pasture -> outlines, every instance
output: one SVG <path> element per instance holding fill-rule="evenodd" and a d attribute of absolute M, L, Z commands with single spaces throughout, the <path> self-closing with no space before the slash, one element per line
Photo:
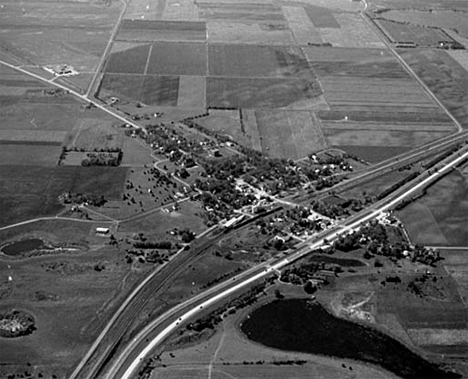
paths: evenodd
<path fill-rule="evenodd" d="M 441 41 L 453 41 L 453 39 L 446 33 L 439 29 L 433 28 L 428 28 L 406 23 L 395 22 L 384 19 L 376 19 L 375 22 L 385 34 L 391 43 L 408 42 L 412 42 L 419 46 L 426 47 L 437 47 Z"/>
<path fill-rule="evenodd" d="M 34 377 L 65 377 L 70 367 L 80 359 L 108 320 L 106 309 L 113 309 L 134 284 L 137 276 L 131 272 L 131 266 L 124 264 L 122 256 L 112 247 L 103 247 L 102 241 L 98 243 L 89 233 L 91 224 L 73 222 L 51 221 L 46 223 L 38 223 L 26 226 L 20 235 L 33 234 L 62 245 L 75 241 L 84 246 L 94 244 L 93 254 L 83 253 L 72 255 L 46 256 L 17 261 L 0 262 L 0 270 L 11 274 L 14 280 L 7 284 L 12 294 L 2 298 L 2 309 L 20 308 L 27 309 L 35 316 L 37 329 L 31 335 L 17 339 L 2 339 L 2 373 L 17 366 L 24 372 L 28 363 L 28 370 L 33 372 Z M 94 268 L 98 265 L 103 268 L 99 271 Z"/>
<path fill-rule="evenodd" d="M 386 20 L 426 27 L 425 29 L 429 30 L 433 28 L 448 29 L 455 29 L 459 35 L 468 38 L 468 16 L 465 12 L 461 12 L 453 10 L 432 10 L 428 11 L 416 9 L 405 9 L 404 11 L 398 10 L 389 10 L 378 15 Z"/>
<path fill-rule="evenodd" d="M 197 203 L 187 201 L 179 204 L 179 209 L 170 213 L 159 210 L 128 221 L 124 221 L 120 223 L 117 231 L 117 235 L 125 235 L 137 231 L 143 232 L 149 238 L 168 240 L 174 240 L 174 237 L 169 232 L 175 228 L 182 230 L 188 228 L 198 235 L 206 229 L 201 216 L 204 212 L 203 208 Z"/>
<path fill-rule="evenodd" d="M 87 151 L 99 150 L 103 149 L 106 150 L 120 148 L 122 147 L 123 137 L 112 125 L 112 121 L 108 120 L 103 120 L 95 118 L 80 118 L 77 122 L 68 135 L 64 144 L 69 148 L 83 149 Z"/>

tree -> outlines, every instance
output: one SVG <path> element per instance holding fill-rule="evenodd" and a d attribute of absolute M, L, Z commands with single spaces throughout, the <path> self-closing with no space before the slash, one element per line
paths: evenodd
<path fill-rule="evenodd" d="M 276 289 L 274 293 L 275 293 L 275 297 L 278 299 L 283 299 L 284 297 L 284 296 L 279 289 Z"/>
<path fill-rule="evenodd" d="M 308 294 L 313 294 L 317 289 L 316 285 L 309 280 L 309 281 L 306 282 L 304 286 L 304 291 Z"/>

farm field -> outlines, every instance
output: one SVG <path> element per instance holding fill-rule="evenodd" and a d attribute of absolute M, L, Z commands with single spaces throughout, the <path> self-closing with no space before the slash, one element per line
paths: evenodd
<path fill-rule="evenodd" d="M 207 23 L 208 41 L 210 43 L 239 44 L 268 45 L 291 45 L 294 43 L 292 33 L 284 22 L 278 21 L 274 23 L 262 22 L 253 23 L 251 22 L 229 21 L 210 21 Z"/>
<path fill-rule="evenodd" d="M 1 51 L 5 52 L 14 60 L 24 65 L 30 65 L 37 66 L 66 64 L 70 65 L 81 74 L 87 74 L 96 69 L 101 55 L 104 51 L 114 23 L 117 19 L 123 4 L 116 2 L 109 4 L 90 2 L 62 2 L 58 4 L 47 2 L 27 1 L 22 3 L 7 2 L 2 10 L 2 21 L 1 25 L 2 45 Z M 86 88 L 89 81 L 81 85 Z M 26 16 L 20 18 L 20 14 Z"/>
<path fill-rule="evenodd" d="M 312 112 L 302 111 L 266 111 L 258 110 L 256 113 L 257 126 L 261 141 L 262 150 L 274 157 L 289 157 L 293 159 L 298 159 L 308 155 L 312 151 L 318 151 L 324 149 L 327 145 L 320 129 L 320 123 L 317 117 Z"/>
<path fill-rule="evenodd" d="M 288 110 L 289 118 L 301 119 L 306 111 L 313 111 L 316 127 L 310 143 L 304 143 L 295 152 L 286 136 L 289 132 L 283 121 L 276 121 L 275 128 L 281 132 L 276 143 L 270 142 L 264 132 L 258 132 L 258 121 L 243 123 L 240 134 L 236 126 L 230 134 L 239 142 L 276 157 L 285 154 L 293 159 L 302 157 L 315 148 L 337 147 L 350 151 L 361 151 L 369 161 L 376 162 L 453 133 L 456 129 L 452 121 L 400 64 L 359 14 L 344 11 L 359 10 L 360 4 L 345 5 L 338 1 L 328 2 L 317 0 L 310 4 L 295 3 L 280 6 L 269 3 L 204 2 L 196 4 L 190 1 L 184 2 L 178 20 L 165 17 L 169 14 L 175 15 L 173 2 L 163 2 L 147 9 L 148 20 L 132 20 L 128 17 L 120 28 L 119 35 L 135 33 L 135 38 L 118 37 L 113 46 L 99 94 L 102 99 L 108 99 L 112 96 L 149 105 L 196 112 L 201 107 L 257 113 L 261 111 L 265 119 L 272 120 L 278 117 L 278 108 Z M 311 46 L 307 44 L 330 42 L 333 47 Z M 137 1 L 134 6 L 141 10 L 142 5 Z M 220 129 L 211 122 L 208 128 Z M 199 33 L 206 32 L 206 42 Z M 270 143 L 280 147 L 270 150 Z M 375 154 L 381 148 L 382 157 Z M 191 30 L 194 40 L 188 39 Z M 269 37 L 278 34 L 273 40 Z"/>
<path fill-rule="evenodd" d="M 166 21 L 160 20 L 156 21 L 144 20 L 124 19 L 121 25 L 116 39 L 119 41 L 147 42 L 154 41 L 197 41 L 201 42 L 205 41 L 206 33 L 206 26 L 205 22 L 187 21 Z"/>
<path fill-rule="evenodd" d="M 444 266 L 448 273 L 450 274 L 457 284 L 460 295 L 463 301 L 467 304 L 468 298 L 468 260 L 467 256 L 468 248 L 460 249 L 449 249 L 437 249 L 444 258 Z"/>
<path fill-rule="evenodd" d="M 303 49 L 323 89 L 325 98 L 330 106 L 330 110 L 317 111 L 322 125 L 322 131 L 328 145 L 356 154 L 373 163 L 393 156 L 397 153 L 438 139 L 455 132 L 456 128 L 450 119 L 424 91 L 422 87 L 414 80 L 409 75 L 392 55 L 385 49 L 362 49 L 309 47 Z"/>
<path fill-rule="evenodd" d="M 413 243 L 449 246 L 468 246 L 468 237 L 467 232 L 464 228 L 460 228 L 466 221 L 466 215 L 468 211 L 468 185 L 464 176 L 458 171 L 453 171 L 429 188 L 424 196 L 409 205 L 399 212 L 399 216 L 407 229 Z"/>
<path fill-rule="evenodd" d="M 225 45 L 211 44 L 208 49 L 209 77 L 250 77 L 254 78 L 279 77 L 304 77 L 313 80 L 314 76 L 313 72 L 311 72 L 307 61 L 300 49 L 293 47 L 283 47 L 240 45 Z"/>
<path fill-rule="evenodd" d="M 207 80 L 207 105 L 211 107 L 232 108 L 274 108 L 291 107 L 296 103 L 301 103 L 305 100 L 312 100 L 321 94 L 321 90 L 312 83 L 304 82 L 303 80 L 290 78 L 280 79 L 269 78 L 265 79 L 259 78 L 227 78 L 209 77 Z"/>
<path fill-rule="evenodd" d="M 45 143 L 6 143 L 0 142 L 0 166 L 7 165 L 14 163 L 16 165 L 34 165 L 53 166 L 57 165 L 62 150 L 60 145 Z"/>
<path fill-rule="evenodd" d="M 436 96 L 461 124 L 463 128 L 468 128 L 468 72 L 453 59 L 447 52 L 440 50 L 425 50 L 416 52 L 401 52 L 402 57 Z"/>

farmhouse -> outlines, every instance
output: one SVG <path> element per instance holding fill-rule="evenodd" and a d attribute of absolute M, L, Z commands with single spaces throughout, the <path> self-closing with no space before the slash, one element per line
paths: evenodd
<path fill-rule="evenodd" d="M 96 233 L 98 234 L 102 234 L 104 235 L 109 233 L 109 228 L 101 227 L 97 227 L 96 229 Z"/>

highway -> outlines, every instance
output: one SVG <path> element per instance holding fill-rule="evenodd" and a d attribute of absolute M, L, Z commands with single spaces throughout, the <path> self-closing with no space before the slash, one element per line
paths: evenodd
<path fill-rule="evenodd" d="M 404 199 L 416 193 L 446 174 L 458 164 L 468 158 L 468 150 L 462 154 L 455 154 L 433 173 L 422 179 L 415 178 L 418 183 L 413 183 L 403 191 L 398 191 L 365 211 L 346 220 L 341 224 L 331 230 L 298 245 L 298 250 L 272 264 L 264 263 L 252 269 L 252 274 L 246 278 L 244 273 L 205 292 L 176 306 L 151 323 L 143 330 L 134 339 L 124 350 L 106 374 L 106 379 L 128 379 L 132 378 L 141 362 L 173 332 L 178 328 L 181 323 L 186 322 L 208 307 L 212 306 L 253 283 L 268 276 L 323 245 L 326 241 L 333 241 L 341 235 L 357 229 L 363 224 L 395 206 Z M 126 361 L 136 347 L 141 345 L 151 331 L 163 322 L 167 322 L 175 315 L 177 316 L 144 346 L 140 352 L 128 362 Z"/>

